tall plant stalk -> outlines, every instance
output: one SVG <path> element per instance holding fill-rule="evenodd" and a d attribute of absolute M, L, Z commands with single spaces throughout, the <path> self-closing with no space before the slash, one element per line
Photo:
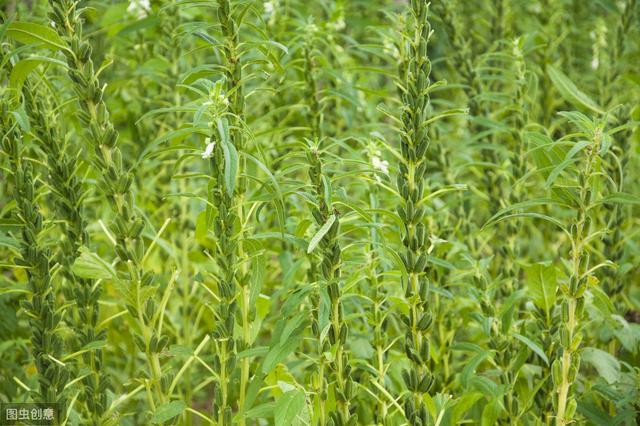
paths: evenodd
<path fill-rule="evenodd" d="M 307 86 L 307 97 L 309 104 L 308 115 L 313 139 L 307 152 L 307 159 L 309 166 L 308 174 L 312 185 L 315 202 L 310 204 L 311 211 L 319 230 L 318 255 L 311 258 L 312 263 L 316 262 L 321 266 L 312 268 L 314 277 L 318 285 L 318 293 L 313 296 L 315 317 L 313 329 L 318 338 L 318 347 L 321 369 L 317 377 L 316 390 L 319 400 L 319 424 L 326 424 L 327 413 L 324 404 L 328 390 L 332 389 L 336 403 L 336 410 L 329 413 L 330 418 L 336 426 L 355 424 L 356 416 L 352 416 L 352 403 L 355 385 L 350 376 L 351 368 L 348 362 L 348 355 L 345 347 L 348 330 L 344 315 L 341 290 L 341 249 L 338 241 L 339 223 L 339 212 L 333 207 L 330 177 L 324 169 L 319 148 L 323 137 L 322 124 L 322 117 L 313 51 L 313 41 L 308 39 L 304 49 L 304 75 Z M 320 319 L 324 291 L 329 295 L 329 320 L 328 345 L 322 339 Z M 328 363 L 330 376 L 325 376 L 323 355 L 328 349 L 333 356 Z"/>
<path fill-rule="evenodd" d="M 427 259 L 428 241 L 426 225 L 422 222 L 426 211 L 423 202 L 427 169 L 426 155 L 429 144 L 428 130 L 425 123 L 430 105 L 429 95 L 431 63 L 428 56 L 428 45 L 432 30 L 427 19 L 429 3 L 425 0 L 412 0 L 409 12 L 413 24 L 404 29 L 401 34 L 404 43 L 399 68 L 398 92 L 403 104 L 401 120 L 402 124 L 400 140 L 402 158 L 397 179 L 398 192 L 402 198 L 402 205 L 398 207 L 398 214 L 404 224 L 401 255 L 407 274 L 405 294 L 409 309 L 408 315 L 400 315 L 406 328 L 404 344 L 405 352 L 412 366 L 402 374 L 408 394 L 404 406 L 405 416 L 411 424 L 428 424 L 428 415 L 423 396 L 432 386 L 433 378 L 427 367 L 430 357 L 429 333 L 432 323 L 432 317 L 429 308 L 429 283 Z"/>
<path fill-rule="evenodd" d="M 336 401 L 336 410 L 328 414 L 336 426 L 354 425 L 356 417 L 352 415 L 352 409 L 355 385 L 350 375 L 351 369 L 348 360 L 348 354 L 345 347 L 348 331 L 342 303 L 341 278 L 341 249 L 338 241 L 339 223 L 339 214 L 332 204 L 331 185 L 320 158 L 320 152 L 316 146 L 312 146 L 307 153 L 307 159 L 310 165 L 309 175 L 314 191 L 315 203 L 311 205 L 313 216 L 319 228 L 316 237 L 321 237 L 318 243 L 319 253 L 318 261 L 320 265 L 319 280 L 321 290 L 317 300 L 317 314 L 319 316 L 322 302 L 322 288 L 327 290 L 329 298 L 329 322 L 328 337 L 329 347 L 322 350 L 329 349 L 332 355 L 328 365 L 331 375 L 327 379 Z M 319 416 L 324 416 L 323 407 Z M 317 326 L 316 331 L 321 331 Z M 317 323 L 319 318 L 314 319 Z"/>
<path fill-rule="evenodd" d="M 137 323 L 141 334 L 133 334 L 136 345 L 145 355 L 150 380 L 145 383 L 152 390 L 153 398 L 149 399 L 150 408 L 155 411 L 157 405 L 168 402 L 168 397 L 163 390 L 162 371 L 159 354 L 168 343 L 168 336 L 159 335 L 155 326 L 160 318 L 152 296 L 155 279 L 151 272 L 145 271 L 142 263 L 145 253 L 145 244 L 142 236 L 144 221 L 137 213 L 132 189 L 133 174 L 124 167 L 122 153 L 118 145 L 118 134 L 112 122 L 104 97 L 105 86 L 101 85 L 91 56 L 93 48 L 83 35 L 82 11 L 77 9 L 77 2 L 70 0 L 50 0 L 51 11 L 50 17 L 58 34 L 67 44 L 64 52 L 68 68 L 68 74 L 78 98 L 80 109 L 77 114 L 80 122 L 86 130 L 84 134 L 88 142 L 94 149 L 93 163 L 100 175 L 98 186 L 110 205 L 114 218 L 110 231 L 115 240 L 115 253 L 125 267 L 118 278 L 127 283 L 130 298 L 127 308 Z"/>
<path fill-rule="evenodd" d="M 73 264 L 80 255 L 80 247 L 88 245 L 89 241 L 82 205 L 85 197 L 85 193 L 77 173 L 77 166 L 64 149 L 64 141 L 59 134 L 56 126 L 52 124 L 56 117 L 47 115 L 48 109 L 39 93 L 27 82 L 23 90 L 25 101 L 31 116 L 32 128 L 39 146 L 46 155 L 48 185 L 52 188 L 57 209 L 57 217 L 63 221 L 65 239 L 60 244 L 60 252 L 57 260 L 63 267 L 62 272 L 69 285 L 65 289 L 65 297 L 76 302 L 68 318 L 77 338 L 75 350 L 80 350 L 91 343 L 106 340 L 106 330 L 97 328 L 100 311 L 99 301 L 102 287 L 93 280 L 76 276 L 72 270 Z M 98 348 L 84 352 L 81 357 L 90 372 L 82 381 L 84 387 L 83 398 L 92 425 L 99 425 L 101 417 L 107 407 L 107 396 L 106 391 L 109 385 L 108 376 L 102 371 L 103 357 L 102 350 Z"/>
<path fill-rule="evenodd" d="M 27 269 L 27 289 L 31 298 L 22 301 L 22 308 L 26 312 L 31 333 L 31 350 L 38 375 L 38 391 L 33 391 L 32 398 L 37 403 L 56 403 L 60 421 L 66 418 L 68 400 L 65 389 L 70 378 L 69 367 L 62 362 L 65 346 L 59 329 L 63 316 L 57 301 L 57 292 L 54 286 L 52 276 L 51 252 L 45 245 L 43 239 L 46 223 L 40 209 L 32 164 L 26 159 L 22 142 L 22 130 L 17 121 L 13 120 L 8 108 L 11 103 L 8 91 L 0 94 L 1 148 L 8 157 L 13 173 L 13 187 L 18 219 L 22 227 L 19 254 L 14 260 L 16 266 Z M 0 59 L 5 59 L 3 51 Z"/>
<path fill-rule="evenodd" d="M 212 161 L 215 185 L 212 195 L 214 204 L 218 210 L 217 216 L 214 220 L 214 232 L 218 239 L 216 258 L 219 268 L 218 294 L 220 298 L 214 334 L 216 338 L 216 356 L 214 365 L 218 375 L 214 413 L 220 425 L 230 425 L 232 411 L 231 386 L 238 354 L 251 346 L 250 322 L 254 307 L 250 306 L 250 286 L 251 276 L 249 261 L 244 245 L 245 219 L 245 182 L 241 178 L 236 186 L 235 179 L 245 171 L 244 156 L 239 162 L 238 153 L 243 151 L 245 144 L 243 131 L 244 121 L 244 96 L 239 34 L 239 26 L 234 15 L 235 10 L 229 0 L 218 0 L 217 15 L 223 37 L 222 52 L 224 71 L 223 86 L 228 102 L 228 112 L 225 117 L 217 119 L 219 142 L 215 146 Z M 237 393 L 238 411 L 244 413 L 250 374 L 250 357 L 244 357 L 240 362 L 240 377 Z M 234 337 L 234 329 L 237 325 L 241 330 L 239 338 Z M 241 414 L 239 424 L 245 424 L 245 418 Z"/>
<path fill-rule="evenodd" d="M 310 167 L 309 176 L 313 183 L 315 197 L 318 203 L 318 207 L 314 206 L 311 208 L 318 211 L 319 215 L 316 219 L 316 224 L 321 227 L 326 221 L 330 214 L 329 208 L 324 201 L 324 187 L 322 181 L 322 168 L 316 148 L 323 136 L 322 127 L 322 114 L 316 77 L 316 65 L 313 52 L 313 33 L 309 33 L 305 41 L 303 50 L 304 60 L 304 78 L 306 85 L 306 94 L 305 98 L 308 105 L 307 116 L 310 125 L 312 145 L 307 153 L 307 160 Z M 315 405 L 317 409 L 318 424 L 322 425 L 326 424 L 327 416 L 325 404 L 328 394 L 328 382 L 325 372 L 326 365 L 324 353 L 330 350 L 329 344 L 322 339 L 321 321 L 323 301 L 323 289 L 322 284 L 323 270 L 317 266 L 323 261 L 321 252 L 319 260 L 315 254 L 309 254 L 310 267 L 308 273 L 309 280 L 316 283 L 318 288 L 311 296 L 311 308 L 313 313 L 312 330 L 317 341 L 317 365 L 313 367 L 316 372 L 312 376 L 313 385 L 315 393 Z"/>
<path fill-rule="evenodd" d="M 379 230 L 372 226 L 370 233 L 370 244 L 368 248 L 367 280 L 372 304 L 372 308 L 367 317 L 370 326 L 373 330 L 373 351 L 371 363 L 375 372 L 372 379 L 377 382 L 375 395 L 377 399 L 373 417 L 377 425 L 384 423 L 389 414 L 389 406 L 385 393 L 387 372 L 389 368 L 387 351 L 388 347 L 387 335 L 389 320 L 389 310 L 386 291 L 384 287 L 381 263 L 384 258 L 380 252 L 380 247 L 383 243 Z M 380 152 L 375 150 L 375 146 L 370 146 L 373 151 L 370 155 L 372 164 L 374 168 L 374 178 L 369 187 L 369 208 L 373 211 L 372 218 L 375 222 L 379 222 L 378 214 L 374 212 L 380 207 L 378 203 L 380 193 L 379 186 L 382 178 L 376 174 L 381 172 L 387 175 L 387 162 L 379 158 Z"/>
<path fill-rule="evenodd" d="M 593 234 L 593 203 L 596 198 L 596 194 L 594 188 L 600 172 L 600 159 L 599 154 L 603 140 L 603 128 L 599 125 L 594 127 L 591 137 L 591 142 L 586 148 L 584 164 L 578 172 L 578 200 L 575 219 L 570 228 L 571 242 L 571 263 L 569 285 L 562 286 L 561 317 L 562 321 L 559 328 L 560 358 L 555 360 L 552 366 L 553 381 L 556 387 L 556 398 L 554 404 L 556 411 L 556 426 L 563 426 L 572 422 L 577 408 L 577 401 L 573 395 L 572 386 L 576 379 L 580 364 L 580 345 L 583 337 L 581 320 L 583 316 L 585 304 L 585 295 L 592 273 L 590 269 L 590 262 L 589 241 Z"/>

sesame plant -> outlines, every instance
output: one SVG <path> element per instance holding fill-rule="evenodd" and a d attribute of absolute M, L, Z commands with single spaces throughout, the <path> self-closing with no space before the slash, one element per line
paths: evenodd
<path fill-rule="evenodd" d="M 636 0 L 578 2 L 541 0 L 461 1 L 391 0 L 3 0 L 0 11 L 0 416 L 13 404 L 57 409 L 55 424 L 72 425 L 494 425 L 637 425 L 640 421 L 640 243 L 639 236 L 640 6 Z"/>

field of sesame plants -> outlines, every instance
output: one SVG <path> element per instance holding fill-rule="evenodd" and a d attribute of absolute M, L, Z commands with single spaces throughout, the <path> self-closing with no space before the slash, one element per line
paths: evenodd
<path fill-rule="evenodd" d="M 119 425 L 290 425 L 335 426 L 572 425 L 631 426 L 640 424 L 640 6 L 636 0 L 150 0 L 0 0 L 0 324 L 0 424 Z M 56 410 L 54 420 L 27 420 L 27 409 L 10 412 L 7 404 Z"/>

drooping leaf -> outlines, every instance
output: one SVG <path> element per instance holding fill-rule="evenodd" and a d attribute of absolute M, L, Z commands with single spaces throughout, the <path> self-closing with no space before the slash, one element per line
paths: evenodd
<path fill-rule="evenodd" d="M 49 63 L 66 68 L 66 64 L 61 61 L 51 58 L 39 56 L 34 56 L 23 59 L 17 62 L 12 68 L 9 80 L 9 87 L 15 90 L 16 93 L 20 93 L 24 82 L 30 73 L 38 67 L 38 65 L 45 63 Z"/>
<path fill-rule="evenodd" d="M 514 337 L 519 340 L 523 343 L 539 356 L 548 366 L 550 361 L 540 346 L 535 342 L 527 337 L 517 333 L 513 333 Z"/>
<path fill-rule="evenodd" d="M 63 50 L 67 49 L 64 42 L 58 35 L 54 29 L 38 24 L 30 22 L 12 22 L 8 27 L 6 33 L 8 37 L 25 44 L 38 43 L 42 44 L 43 47 L 54 50 Z"/>
<path fill-rule="evenodd" d="M 547 74 L 564 99 L 575 106 L 582 107 L 589 109 L 600 114 L 604 113 L 600 107 L 588 96 L 583 92 L 579 90 L 569 77 L 568 77 L 561 71 L 552 65 L 547 65 Z"/>
<path fill-rule="evenodd" d="M 330 229 L 336 219 L 336 216 L 332 214 L 323 225 L 312 238 L 309 243 L 307 250 L 308 254 L 312 252 L 327 233 Z"/>
<path fill-rule="evenodd" d="M 607 195 L 597 202 L 599 204 L 626 204 L 635 205 L 640 204 L 640 199 L 637 195 L 621 192 L 617 192 Z"/>

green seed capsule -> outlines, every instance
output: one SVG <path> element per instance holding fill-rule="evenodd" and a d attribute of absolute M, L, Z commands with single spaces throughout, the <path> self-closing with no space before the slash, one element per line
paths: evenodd
<path fill-rule="evenodd" d="M 562 320 L 565 324 L 566 323 L 569 321 L 570 311 L 569 302 L 566 300 L 564 300 L 562 304 Z"/>
<path fill-rule="evenodd" d="M 562 375 L 561 370 L 562 368 L 560 359 L 556 359 L 552 364 L 552 379 L 555 386 L 559 386 L 562 382 Z"/>
<path fill-rule="evenodd" d="M 570 383 L 575 381 L 577 376 L 577 369 L 572 365 L 571 365 L 568 372 L 568 380 Z"/>
<path fill-rule="evenodd" d="M 133 337 L 134 337 L 134 341 L 139 350 L 144 352 L 145 350 L 146 352 L 146 345 L 143 339 L 140 335 L 136 334 L 134 334 Z"/>
<path fill-rule="evenodd" d="M 347 337 L 348 333 L 348 330 L 345 324 L 344 323 L 341 327 L 340 332 L 340 341 L 342 345 L 346 344 Z"/>
<path fill-rule="evenodd" d="M 433 378 L 429 373 L 425 373 L 425 374 L 422 379 L 419 386 L 418 391 L 422 393 L 425 393 L 430 392 L 429 391 L 432 386 L 433 382 Z"/>
<path fill-rule="evenodd" d="M 567 405 L 566 412 L 566 419 L 572 419 L 575 414 L 577 407 L 577 401 L 573 398 L 571 398 L 568 403 Z"/>
<path fill-rule="evenodd" d="M 560 337 L 560 343 L 563 348 L 567 349 L 570 347 L 571 341 L 572 338 L 571 333 L 567 327 L 563 326 L 559 331 Z"/>
<path fill-rule="evenodd" d="M 231 426 L 232 424 L 232 412 L 231 407 L 226 407 L 225 410 L 223 419 L 224 425 L 225 426 Z"/>
<path fill-rule="evenodd" d="M 571 348 L 572 352 L 574 352 L 578 350 L 582 341 L 582 334 L 578 333 L 573 337 L 571 344 Z"/>
<path fill-rule="evenodd" d="M 421 331 L 425 331 L 429 329 L 432 323 L 432 318 L 431 314 L 427 312 L 423 314 L 418 323 L 418 327 Z"/>

